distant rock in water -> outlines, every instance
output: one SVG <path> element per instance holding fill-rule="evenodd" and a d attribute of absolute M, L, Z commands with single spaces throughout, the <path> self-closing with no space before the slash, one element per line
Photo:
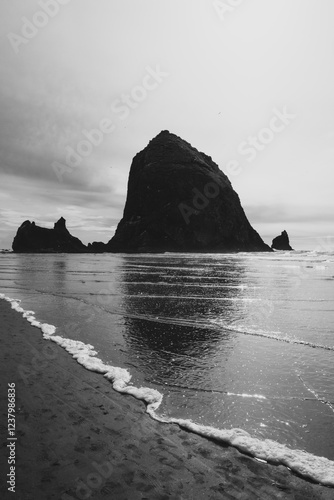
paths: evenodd
<path fill-rule="evenodd" d="M 290 247 L 289 238 L 287 233 L 284 229 L 281 234 L 273 239 L 271 248 L 273 249 L 280 250 L 284 250 L 288 251 L 293 250 L 291 246 Z"/>
<path fill-rule="evenodd" d="M 134 157 L 129 174 L 127 198 L 122 219 L 118 225 L 115 235 L 107 244 L 108 251 L 117 252 L 224 252 L 247 251 L 271 251 L 248 221 L 237 194 L 233 189 L 228 178 L 208 156 L 202 153 L 177 136 L 167 131 L 163 131 L 151 141 L 147 147 Z"/>
<path fill-rule="evenodd" d="M 100 253 L 107 252 L 108 250 L 107 246 L 105 243 L 101 242 L 95 242 L 95 241 L 91 243 L 88 243 L 88 252 L 91 253 Z"/>
<path fill-rule="evenodd" d="M 54 225 L 54 229 L 43 228 L 35 225 L 35 222 L 25 221 L 18 230 L 13 242 L 12 247 L 14 252 L 28 253 L 35 252 L 48 252 L 53 253 L 57 252 L 78 253 L 86 252 L 87 248 L 79 239 L 71 235 L 67 229 L 65 220 L 62 216 Z"/>

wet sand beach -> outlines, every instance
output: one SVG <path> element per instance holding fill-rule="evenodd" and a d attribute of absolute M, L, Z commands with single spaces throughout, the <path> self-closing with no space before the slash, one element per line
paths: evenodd
<path fill-rule="evenodd" d="M 334 490 L 308 481 L 293 474 L 285 467 L 262 463 L 241 453 L 234 448 L 222 445 L 185 431 L 174 425 L 165 425 L 152 420 L 145 412 L 145 405 L 131 396 L 122 395 L 114 391 L 110 382 L 101 375 L 84 369 L 64 350 L 52 342 L 43 339 L 41 331 L 31 325 L 4 300 L 0 300 L 1 361 L 1 433 L 2 437 L 1 470 L 1 498 L 14 498 L 18 500 L 59 499 L 152 499 L 156 500 L 179 499 L 236 499 L 240 500 L 265 499 L 320 499 L 329 500 L 334 498 Z M 8 384 L 15 383 L 15 438 L 15 495 L 7 490 L 8 459 L 7 396 Z"/>

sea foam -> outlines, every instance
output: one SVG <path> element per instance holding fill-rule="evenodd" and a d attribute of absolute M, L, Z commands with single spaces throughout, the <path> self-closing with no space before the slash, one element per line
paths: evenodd
<path fill-rule="evenodd" d="M 262 440 L 254 437 L 242 429 L 218 429 L 213 427 L 201 425 L 187 419 L 171 418 L 160 416 L 157 412 L 164 396 L 157 390 L 147 387 L 136 387 L 131 384 L 131 375 L 127 369 L 108 365 L 98 358 L 93 345 L 55 335 L 56 326 L 38 321 L 34 315 L 34 311 L 28 311 L 21 308 L 19 300 L 12 299 L 0 293 L 0 298 L 10 302 L 12 308 L 23 315 L 31 325 L 40 329 L 44 339 L 53 341 L 70 353 L 74 359 L 88 370 L 103 374 L 112 384 L 114 389 L 121 393 L 130 394 L 145 403 L 147 413 L 154 419 L 160 422 L 177 424 L 182 428 L 207 438 L 233 446 L 239 450 L 256 458 L 271 463 L 285 465 L 295 472 L 309 479 L 327 486 L 334 487 L 334 462 L 326 458 L 317 456 L 304 451 L 291 449 L 284 445 L 269 439 Z"/>

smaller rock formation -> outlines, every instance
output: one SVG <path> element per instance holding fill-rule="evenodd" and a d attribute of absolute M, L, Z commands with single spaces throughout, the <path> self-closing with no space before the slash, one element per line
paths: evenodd
<path fill-rule="evenodd" d="M 290 246 L 289 239 L 287 232 L 284 229 L 281 234 L 273 239 L 271 247 L 272 249 L 279 250 L 291 251 L 294 249 Z"/>
<path fill-rule="evenodd" d="M 27 220 L 20 226 L 13 241 L 12 248 L 14 252 L 25 253 L 41 252 L 46 253 L 60 253 L 64 252 L 69 253 L 78 253 L 87 252 L 87 247 L 77 238 L 71 235 L 67 229 L 65 220 L 62 216 L 54 225 L 54 229 L 43 228 L 35 225 L 35 222 L 31 222 Z"/>
<path fill-rule="evenodd" d="M 95 241 L 91 243 L 88 243 L 88 252 L 91 253 L 100 253 L 107 252 L 108 250 L 108 248 L 106 244 L 102 242 L 97 242 Z"/>

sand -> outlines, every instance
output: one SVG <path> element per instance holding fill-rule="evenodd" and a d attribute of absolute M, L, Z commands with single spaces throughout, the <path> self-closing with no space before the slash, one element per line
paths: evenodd
<path fill-rule="evenodd" d="M 5 301 L 0 300 L 1 369 L 1 433 L 3 446 L 0 459 L 1 483 L 0 498 L 12 498 L 16 500 L 61 499 L 126 499 L 130 500 L 149 499 L 156 500 L 179 499 L 236 499 L 240 500 L 277 499 L 334 499 L 334 490 L 305 480 L 293 474 L 285 467 L 266 464 L 242 454 L 232 447 L 226 447 L 181 429 L 177 426 L 158 423 L 146 415 L 144 404 L 131 396 L 121 395 L 113 390 L 110 382 L 100 375 L 84 369 L 65 350 L 53 343 L 43 339 L 41 331 L 31 325 Z M 16 391 L 15 494 L 7 490 L 8 459 L 10 450 L 7 446 L 7 384 L 14 382 Z"/>

